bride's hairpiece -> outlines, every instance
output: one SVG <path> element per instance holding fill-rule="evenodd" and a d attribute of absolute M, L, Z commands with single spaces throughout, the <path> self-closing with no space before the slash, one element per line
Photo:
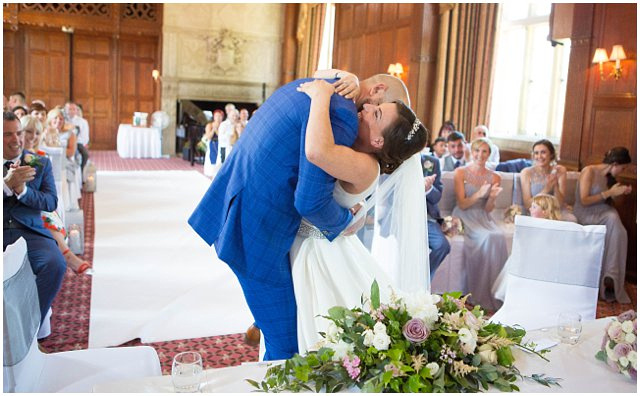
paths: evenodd
<path fill-rule="evenodd" d="M 408 134 L 406 138 L 407 141 L 410 141 L 413 137 L 419 128 L 421 124 L 421 121 L 416 117 L 411 130 Z"/>

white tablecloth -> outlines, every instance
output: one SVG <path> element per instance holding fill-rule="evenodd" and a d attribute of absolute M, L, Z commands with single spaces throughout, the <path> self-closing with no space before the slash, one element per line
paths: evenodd
<path fill-rule="evenodd" d="M 562 379 L 560 383 L 561 387 L 553 386 L 549 388 L 529 380 L 516 382 L 522 392 L 534 392 L 575 393 L 580 392 L 621 393 L 636 393 L 637 386 L 636 382 L 610 370 L 607 365 L 594 357 L 600 347 L 604 329 L 610 318 L 605 318 L 584 323 L 582 337 L 577 345 L 558 344 L 546 355 L 550 362 L 546 362 L 537 356 L 514 348 L 514 354 L 517 366 L 523 375 L 541 374 Z M 251 363 L 240 366 L 206 370 L 207 382 L 204 392 L 250 392 L 256 389 L 243 380 L 248 378 L 259 381 L 263 378 L 267 368 L 266 364 Z M 174 392 L 170 375 L 161 377 L 152 377 L 95 385 L 93 392 L 137 392 Z M 534 340 L 542 338 L 555 338 L 555 330 L 545 332 L 535 331 L 528 333 L 527 338 Z M 494 393 L 497 389 L 490 388 Z"/>
<path fill-rule="evenodd" d="M 158 128 L 151 128 L 135 127 L 130 124 L 120 124 L 118 129 L 117 140 L 117 152 L 121 158 L 161 158 L 161 130 Z"/>

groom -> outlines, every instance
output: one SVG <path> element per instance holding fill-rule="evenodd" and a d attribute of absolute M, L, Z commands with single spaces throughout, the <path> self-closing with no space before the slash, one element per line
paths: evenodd
<path fill-rule="evenodd" d="M 347 227 L 353 217 L 348 209 L 340 207 L 332 197 L 335 179 L 307 161 L 304 151 L 306 127 L 309 115 L 310 101 L 307 95 L 295 90 L 305 80 L 294 81 L 276 90 L 255 113 L 238 143 L 190 218 L 189 223 L 208 244 L 214 244 L 219 258 L 231 267 L 238 279 L 257 325 L 264 332 L 267 351 L 264 360 L 290 358 L 297 350 L 296 307 L 288 253 L 303 216 L 320 229 L 330 242 Z M 331 123 L 336 144 L 352 146 L 356 140 L 366 141 L 369 137 L 367 131 L 358 137 L 359 124 L 355 103 L 338 95 L 332 95 L 330 107 Z M 386 82 L 374 89 L 362 91 L 359 99 L 364 103 L 378 104 L 389 100 L 387 93 L 396 91 L 384 88 L 403 83 L 392 76 L 375 76 Z"/>

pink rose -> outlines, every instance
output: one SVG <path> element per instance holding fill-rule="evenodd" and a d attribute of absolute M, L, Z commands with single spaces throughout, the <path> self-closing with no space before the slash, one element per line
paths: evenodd
<path fill-rule="evenodd" d="M 611 369 L 616 372 L 620 372 L 617 362 L 614 361 L 608 358 L 607 359 L 607 363 L 610 369 Z"/>
<path fill-rule="evenodd" d="M 425 341 L 428 337 L 430 335 L 430 331 L 427 327 L 424 321 L 418 318 L 414 318 L 405 323 L 402 330 L 404 337 L 411 342 L 415 343 L 419 343 Z"/>
<path fill-rule="evenodd" d="M 610 338 L 615 341 L 615 340 L 619 339 L 623 332 L 621 327 L 619 325 L 615 326 L 611 326 L 608 330 L 607 332 Z"/>
<path fill-rule="evenodd" d="M 635 381 L 637 378 L 637 370 L 631 367 L 629 367 L 628 372 L 631 378 Z"/>
<path fill-rule="evenodd" d="M 602 340 L 601 345 L 601 350 L 605 350 L 605 348 L 609 340 L 608 335 L 607 337 L 606 333 Z"/>
<path fill-rule="evenodd" d="M 634 310 L 628 310 L 618 315 L 617 320 L 622 323 L 623 322 L 628 320 L 632 320 L 636 319 L 636 314 Z"/>
<path fill-rule="evenodd" d="M 621 344 L 617 344 L 613 349 L 613 351 L 618 358 L 627 356 L 630 351 L 631 353 L 632 347 L 628 344 L 623 343 Z"/>

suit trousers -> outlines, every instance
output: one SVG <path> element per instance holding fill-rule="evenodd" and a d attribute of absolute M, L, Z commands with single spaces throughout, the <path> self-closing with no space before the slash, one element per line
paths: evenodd
<path fill-rule="evenodd" d="M 293 287 L 293 283 L 285 286 L 275 286 L 269 282 L 256 280 L 241 276 L 236 273 L 249 307 L 255 319 L 255 323 L 263 333 L 266 350 L 264 360 L 271 360 L 288 359 L 298 352 L 297 333 L 297 309 Z"/>
<path fill-rule="evenodd" d="M 428 244 L 431 251 L 429 256 L 430 262 L 430 278 L 432 281 L 437 269 L 450 251 L 450 245 L 447 239 L 443 233 L 439 224 L 435 221 L 427 221 L 428 227 Z"/>
<path fill-rule="evenodd" d="M 21 237 L 25 238 L 27 245 L 27 252 L 31 267 L 33 272 L 36 276 L 36 283 L 41 314 L 41 324 L 44 319 L 51 305 L 61 286 L 66 270 L 66 262 L 57 245 L 54 239 L 45 237 L 29 229 L 23 228 L 3 228 L 3 251 L 9 245 L 13 243 Z"/>
<path fill-rule="evenodd" d="M 89 158 L 89 151 L 83 144 L 79 143 L 77 145 L 77 149 L 78 151 L 81 155 L 81 170 L 83 171 L 86 164 Z"/>

